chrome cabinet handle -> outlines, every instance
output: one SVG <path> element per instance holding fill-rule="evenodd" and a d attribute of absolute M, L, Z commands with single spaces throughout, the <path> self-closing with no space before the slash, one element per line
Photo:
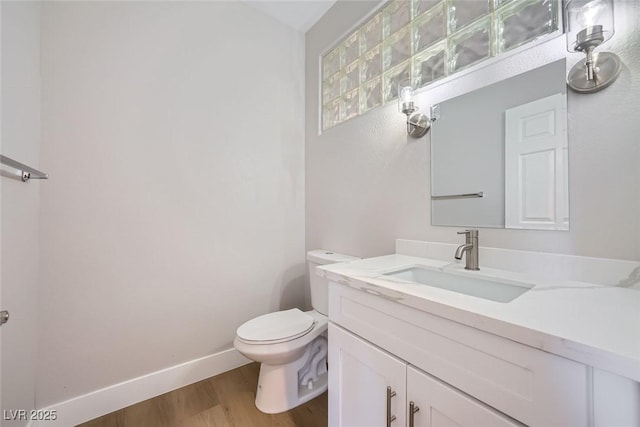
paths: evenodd
<path fill-rule="evenodd" d="M 418 406 L 417 407 L 413 401 L 410 401 L 409 406 L 409 427 L 414 427 L 414 414 L 420 410 Z"/>
<path fill-rule="evenodd" d="M 391 400 L 395 395 L 396 397 L 396 392 L 392 390 L 390 386 L 387 387 L 386 402 L 386 410 L 387 420 L 386 425 L 387 427 L 391 427 L 391 423 L 396 420 L 396 416 L 391 414 Z"/>

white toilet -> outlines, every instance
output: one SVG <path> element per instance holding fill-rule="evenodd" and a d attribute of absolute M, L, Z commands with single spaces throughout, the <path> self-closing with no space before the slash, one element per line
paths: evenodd
<path fill-rule="evenodd" d="M 326 280 L 315 273 L 315 266 L 354 260 L 358 258 L 322 250 L 315 250 L 307 253 L 307 261 L 311 290 L 312 311 L 303 312 L 298 309 L 285 310 L 260 316 L 246 322 L 237 329 L 234 345 L 237 350 L 248 358 L 261 363 L 255 403 L 258 409 L 268 414 L 284 412 L 304 403 L 327 390 L 327 340 L 326 335 L 328 320 L 328 285 Z"/>

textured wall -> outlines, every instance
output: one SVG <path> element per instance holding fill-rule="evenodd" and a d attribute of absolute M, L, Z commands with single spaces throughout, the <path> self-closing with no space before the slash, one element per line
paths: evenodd
<path fill-rule="evenodd" d="M 321 247 L 361 256 L 379 255 L 394 252 L 394 238 L 404 238 L 455 243 L 461 241 L 456 228 L 431 226 L 429 198 L 430 178 L 429 152 L 430 136 L 416 140 L 406 138 L 404 119 L 393 102 L 319 134 L 319 93 L 318 86 L 319 56 L 380 3 L 339 1 L 306 35 L 306 244 L 308 248 Z M 481 245 L 488 246 L 638 260 L 640 255 L 640 146 L 638 139 L 637 113 L 640 109 L 640 23 L 636 18 L 640 13 L 640 1 L 616 1 L 616 36 L 604 46 L 619 55 L 624 64 L 620 77 L 612 87 L 590 96 L 568 92 L 570 193 L 571 231 L 565 232 L 481 229 Z M 582 57 L 567 52 L 564 36 L 546 43 L 420 93 L 418 103 L 424 111 L 430 105 L 564 57 L 570 67 Z"/>
<path fill-rule="evenodd" d="M 40 191 L 47 186 L 47 181 L 33 181 L 25 184 L 17 177 L 14 169 L 3 167 L 0 180 L 1 206 L 1 281 L 0 309 L 10 311 L 10 322 L 2 326 L 1 335 L 2 358 L 1 372 L 2 410 L 28 410 L 34 408 L 37 335 L 37 291 L 39 244 L 38 225 L 39 199 Z M 40 4 L 33 2 L 1 2 L 2 65 L 1 98 L 2 121 L 1 132 L 1 154 L 39 169 L 40 122 Z M 0 424 L 7 426 L 27 425 L 25 420 L 12 421 L 4 419 Z"/>
<path fill-rule="evenodd" d="M 303 128 L 303 35 L 239 2 L 47 2 L 43 7 L 42 25 L 43 123 L 42 165 L 52 176 L 41 199 L 41 234 L 38 408 L 173 365 L 231 348 L 236 328 L 250 318 L 269 311 L 300 304 L 305 300 Z"/>

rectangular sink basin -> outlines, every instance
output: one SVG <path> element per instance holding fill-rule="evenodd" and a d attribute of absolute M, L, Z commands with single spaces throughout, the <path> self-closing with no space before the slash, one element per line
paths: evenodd
<path fill-rule="evenodd" d="M 525 285 L 519 285 L 497 281 L 485 278 L 475 278 L 441 271 L 423 267 L 414 266 L 386 273 L 384 275 L 408 281 L 451 291 L 498 302 L 508 303 L 532 288 Z"/>

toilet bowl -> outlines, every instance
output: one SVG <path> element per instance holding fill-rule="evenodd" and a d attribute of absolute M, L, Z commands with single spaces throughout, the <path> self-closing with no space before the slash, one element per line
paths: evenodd
<path fill-rule="evenodd" d="M 326 280 L 316 275 L 315 266 L 354 260 L 358 258 L 322 250 L 307 252 L 307 257 L 313 310 L 305 312 L 298 309 L 287 310 L 266 314 L 247 321 L 237 329 L 234 344 L 235 348 L 247 358 L 261 363 L 255 402 L 257 408 L 263 412 L 272 414 L 286 411 L 302 404 L 324 392 L 327 388 L 327 363 L 328 285 Z"/>

